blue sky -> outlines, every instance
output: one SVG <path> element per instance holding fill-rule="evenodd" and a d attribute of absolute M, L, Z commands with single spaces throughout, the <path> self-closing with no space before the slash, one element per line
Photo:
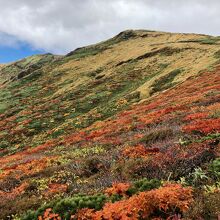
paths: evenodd
<path fill-rule="evenodd" d="M 43 53 L 43 51 L 37 50 L 32 49 L 29 45 L 26 44 L 15 48 L 7 46 L 0 46 L 0 64 L 7 63 L 18 60 L 31 55 Z"/>

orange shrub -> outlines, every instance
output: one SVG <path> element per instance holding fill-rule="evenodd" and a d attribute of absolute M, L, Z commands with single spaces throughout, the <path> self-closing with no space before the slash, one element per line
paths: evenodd
<path fill-rule="evenodd" d="M 95 220 L 95 210 L 87 208 L 82 208 L 84 209 L 80 209 L 77 213 L 76 215 L 72 215 L 70 219 L 71 220 L 77 220 L 75 219 L 80 220 Z"/>
<path fill-rule="evenodd" d="M 135 158 L 142 157 L 146 157 L 151 154 L 154 154 L 159 152 L 159 148 L 147 148 L 140 144 L 141 145 L 138 145 L 134 147 L 127 147 L 122 151 L 122 155 L 126 157 Z"/>
<path fill-rule="evenodd" d="M 84 133 L 86 132 L 78 132 L 80 133 L 75 133 L 71 135 L 66 138 L 65 137 L 64 143 L 69 144 L 74 144 L 79 142 L 85 139 L 86 134 Z"/>
<path fill-rule="evenodd" d="M 190 187 L 184 188 L 178 184 L 168 184 L 163 187 L 153 190 L 145 192 L 142 192 L 127 199 L 123 200 L 113 203 L 106 203 L 102 210 L 96 212 L 90 209 L 85 209 L 76 214 L 72 219 L 76 219 L 81 220 L 85 219 L 96 220 L 101 220 L 106 219 L 117 220 L 121 219 L 126 220 L 130 220 L 145 219 L 153 216 L 155 212 L 159 210 L 166 214 L 168 217 L 175 214 L 177 211 L 183 212 L 187 211 L 192 201 L 192 190 Z"/>
<path fill-rule="evenodd" d="M 0 190 L 0 200 L 3 199 L 1 200 L 6 199 L 10 199 L 10 200 L 14 199 L 18 196 L 24 193 L 26 188 L 28 187 L 28 183 L 25 182 L 23 183 L 19 186 L 15 188 L 10 192 L 5 192 Z"/>
<path fill-rule="evenodd" d="M 49 186 L 49 189 L 43 194 L 48 197 L 48 196 L 56 194 L 65 192 L 67 191 L 67 187 L 69 187 L 65 184 L 59 184 L 55 183 L 53 184 L 49 184 L 48 188 Z"/>
<path fill-rule="evenodd" d="M 61 217 L 57 214 L 55 214 L 53 213 L 51 208 L 50 208 L 46 209 L 46 210 L 43 215 L 44 216 L 40 216 L 39 215 L 38 220 L 61 220 Z"/>
<path fill-rule="evenodd" d="M 34 174 L 39 172 L 45 169 L 49 165 L 52 160 L 56 160 L 58 158 L 54 156 L 55 157 L 46 157 L 39 159 L 35 159 L 21 164 L 8 167 L 4 168 L 2 173 L 0 175 L 0 179 L 1 179 L 9 175 L 11 175 L 15 174 L 16 179 L 17 178 L 20 178 L 21 176 Z"/>
<path fill-rule="evenodd" d="M 132 186 L 128 183 L 114 183 L 112 186 L 112 187 L 106 189 L 105 192 L 107 194 L 110 196 L 116 194 L 118 194 L 122 196 L 126 196 L 126 194 L 127 190 Z"/>

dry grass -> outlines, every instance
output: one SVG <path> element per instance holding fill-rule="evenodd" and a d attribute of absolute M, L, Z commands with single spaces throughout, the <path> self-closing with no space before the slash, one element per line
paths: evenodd
<path fill-rule="evenodd" d="M 142 69 L 143 76 L 148 76 L 148 67 L 154 66 L 160 59 L 160 63 L 165 63 L 169 64 L 166 68 L 157 75 L 147 81 L 143 81 L 143 84 L 136 90 L 141 92 L 141 99 L 149 97 L 150 88 L 155 81 L 161 77 L 176 69 L 184 68 L 184 71 L 174 79 L 174 82 L 183 82 L 188 78 L 213 65 L 216 61 L 214 54 L 219 50 L 219 46 L 215 46 L 207 44 L 201 44 L 197 42 L 191 42 L 207 37 L 207 36 L 192 34 L 173 34 L 161 32 L 145 32 L 139 31 L 136 38 L 124 41 L 113 45 L 108 49 L 96 55 L 87 57 L 82 60 L 72 60 L 58 67 L 55 71 L 65 71 L 65 75 L 61 78 L 59 84 L 70 78 L 77 79 L 71 84 L 58 90 L 56 94 L 60 94 L 72 90 L 77 85 L 83 84 L 91 80 L 87 77 L 81 78 L 82 73 L 91 72 L 99 68 L 104 67 L 104 71 L 105 77 L 109 77 L 112 79 L 117 78 L 117 74 L 118 74 L 116 65 L 121 62 L 134 59 L 144 54 L 167 47 L 170 47 L 174 49 L 178 49 L 182 52 L 175 53 L 169 56 L 163 56 L 159 53 L 154 56 L 138 61 L 135 66 L 136 69 Z M 149 35 L 146 37 L 141 37 L 145 34 Z"/>

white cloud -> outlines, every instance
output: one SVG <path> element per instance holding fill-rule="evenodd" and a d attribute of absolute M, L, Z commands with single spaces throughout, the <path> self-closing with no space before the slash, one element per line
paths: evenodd
<path fill-rule="evenodd" d="M 160 30 L 176 32 L 190 32 L 220 35 L 220 18 L 219 14 L 220 8 L 220 1 L 218 0 L 129 0 L 37 0 L 0 0 L 0 33 L 4 33 L 4 36 L 15 36 L 8 39 L 15 39 L 26 42 L 38 49 L 43 49 L 49 52 L 60 53 L 65 53 L 77 47 L 97 42 L 110 37 L 125 29 L 135 28 Z M 0 44 L 7 44 L 6 37 L 2 38 L 0 34 Z"/>

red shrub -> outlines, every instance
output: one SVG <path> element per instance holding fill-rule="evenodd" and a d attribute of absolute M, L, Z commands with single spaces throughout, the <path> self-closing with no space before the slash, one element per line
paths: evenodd
<path fill-rule="evenodd" d="M 183 131 L 188 132 L 186 133 L 191 133 L 193 131 L 198 131 L 202 133 L 207 134 L 213 132 L 220 132 L 220 119 L 209 119 L 205 120 L 198 120 L 188 125 L 186 125 L 183 127 Z"/>
<path fill-rule="evenodd" d="M 195 113 L 187 115 L 184 119 L 184 120 L 189 121 L 197 119 L 200 119 L 207 118 L 208 114 L 209 113 L 203 112 L 199 113 Z"/>
<path fill-rule="evenodd" d="M 83 132 L 75 133 L 67 137 L 64 141 L 64 143 L 70 144 L 74 144 L 79 142 L 83 140 L 85 140 L 86 135 L 85 132 L 81 131 Z"/>

